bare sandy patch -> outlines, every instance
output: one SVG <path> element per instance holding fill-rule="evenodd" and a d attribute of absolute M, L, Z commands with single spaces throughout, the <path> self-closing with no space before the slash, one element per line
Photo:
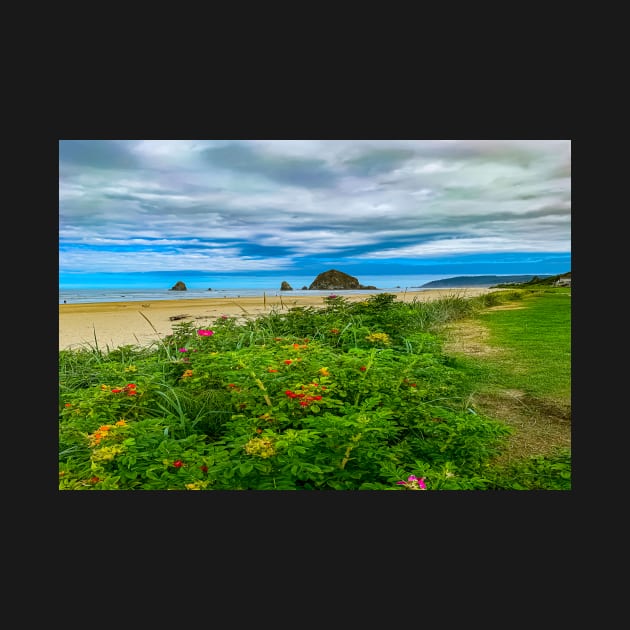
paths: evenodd
<path fill-rule="evenodd" d="M 476 356 L 485 356 L 498 354 L 503 351 L 499 348 L 488 345 L 489 331 L 483 324 L 471 321 L 467 321 L 447 326 L 444 330 L 446 337 L 444 349 L 448 352 L 455 353 L 459 353 Z"/>

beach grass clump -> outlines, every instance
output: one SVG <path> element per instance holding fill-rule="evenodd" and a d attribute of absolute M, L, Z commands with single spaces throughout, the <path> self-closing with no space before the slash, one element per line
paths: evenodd
<path fill-rule="evenodd" d="M 484 305 L 454 294 L 440 303 L 397 302 L 394 295 L 380 294 L 354 304 L 335 294 L 323 299 L 322 308 L 292 308 L 251 319 L 219 318 L 210 326 L 199 327 L 190 322 L 173 325 L 173 333 L 148 348 L 126 346 L 108 351 L 63 351 L 59 353 L 59 488 L 65 490 L 471 490 L 506 489 L 506 469 L 496 473 L 490 465 L 514 430 L 508 424 L 485 413 L 471 401 L 471 382 L 445 350 L 439 326 L 473 314 Z M 550 474 L 541 482 L 532 481 L 531 465 L 523 488 L 540 483 L 550 485 Z M 545 463 L 537 460 L 535 470 L 544 470 Z"/>

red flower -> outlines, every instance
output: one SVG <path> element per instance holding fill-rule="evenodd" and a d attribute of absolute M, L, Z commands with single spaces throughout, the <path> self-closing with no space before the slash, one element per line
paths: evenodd
<path fill-rule="evenodd" d="M 99 482 L 100 481 L 99 477 L 95 476 L 94 476 L 90 478 L 91 483 L 95 484 Z"/>
<path fill-rule="evenodd" d="M 292 360 L 290 359 L 286 359 L 288 360 L 284 360 L 284 363 L 288 365 L 292 363 Z"/>
<path fill-rule="evenodd" d="M 173 466 L 177 468 L 179 468 L 183 466 L 184 465 L 182 461 L 180 460 L 176 460 L 173 462 Z"/>
<path fill-rule="evenodd" d="M 366 366 L 361 366 L 360 369 L 362 371 L 366 371 L 367 367 L 366 369 Z"/>
<path fill-rule="evenodd" d="M 119 388 L 115 388 L 117 389 L 112 389 L 111 392 L 114 393 L 119 393 L 123 390 Z"/>
<path fill-rule="evenodd" d="M 207 473 L 208 472 L 208 468 L 207 465 L 204 465 L 200 466 L 200 468 L 203 473 Z"/>

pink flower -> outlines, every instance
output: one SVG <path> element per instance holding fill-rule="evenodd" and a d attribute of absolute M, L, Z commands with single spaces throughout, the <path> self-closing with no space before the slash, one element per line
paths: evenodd
<path fill-rule="evenodd" d="M 212 336 L 214 333 L 214 331 L 205 329 L 199 329 L 196 333 L 200 336 Z"/>
<path fill-rule="evenodd" d="M 418 478 L 414 475 L 410 475 L 407 481 L 398 481 L 396 485 L 403 485 L 407 488 L 413 490 L 426 490 L 426 485 L 424 481 L 424 477 Z"/>
<path fill-rule="evenodd" d="M 182 352 L 187 352 L 187 349 L 185 348 L 181 348 L 177 351 Z"/>

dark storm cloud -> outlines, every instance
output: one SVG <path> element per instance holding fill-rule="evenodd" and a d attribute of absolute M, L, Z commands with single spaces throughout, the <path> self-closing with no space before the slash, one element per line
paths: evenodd
<path fill-rule="evenodd" d="M 378 175 L 393 170 L 415 156 L 415 152 L 410 150 L 395 149 L 389 150 L 374 150 L 365 152 L 357 157 L 351 159 L 345 160 L 343 164 L 347 167 L 348 171 L 355 175 L 364 177 Z"/>
<path fill-rule="evenodd" d="M 79 140 L 67 140 L 60 143 L 59 155 L 61 164 L 69 164 L 86 168 L 109 169 L 130 169 L 137 168 L 141 165 L 137 158 L 130 151 L 130 143 L 126 141 L 101 141 Z"/>
<path fill-rule="evenodd" d="M 318 159 L 308 159 L 286 158 L 268 154 L 241 144 L 234 143 L 226 146 L 206 149 L 202 152 L 208 163 L 217 168 L 228 169 L 261 176 L 278 183 L 309 188 L 319 188 L 333 186 L 339 176 L 328 169 L 324 160 Z"/>

